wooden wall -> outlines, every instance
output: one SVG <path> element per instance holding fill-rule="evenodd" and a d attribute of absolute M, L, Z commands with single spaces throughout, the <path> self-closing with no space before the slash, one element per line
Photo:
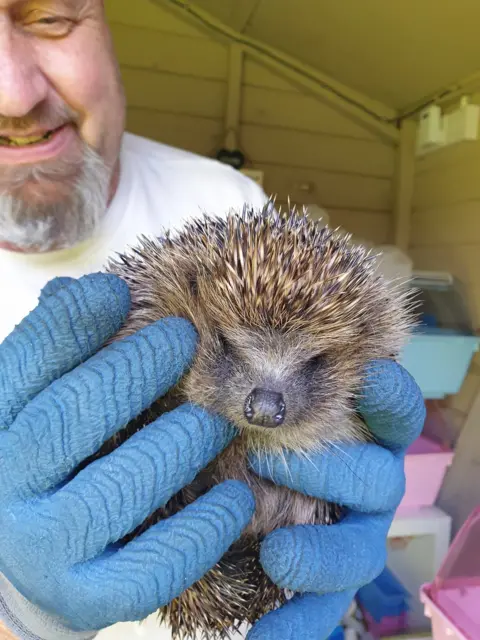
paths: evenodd
<path fill-rule="evenodd" d="M 440 150 L 416 160 L 411 253 L 419 267 L 430 269 L 440 268 L 453 272 L 467 287 L 467 303 L 472 314 L 475 328 L 480 330 L 480 264 L 479 260 L 480 242 L 480 140 Z M 476 99 L 480 104 L 480 95 Z"/>
<path fill-rule="evenodd" d="M 411 254 L 417 268 L 446 270 L 452 272 L 461 281 L 467 307 L 476 331 L 480 331 L 480 140 L 470 143 L 465 143 L 440 150 L 416 160 L 416 165 L 411 245 Z M 456 455 L 439 497 L 438 504 L 453 516 L 453 531 L 456 532 L 474 506 L 480 502 L 480 403 L 478 399 L 480 390 L 480 355 L 476 354 L 460 393 L 446 400 L 447 414 L 457 441 Z M 471 99 L 480 105 L 480 94 Z M 470 412 L 470 420 L 465 421 Z"/>
<path fill-rule="evenodd" d="M 446 270 L 454 274 L 461 283 L 465 302 L 475 330 L 480 330 L 480 140 L 470 143 L 464 143 L 434 152 L 416 160 L 411 245 L 410 253 L 417 268 Z M 461 425 L 480 386 L 480 357 L 477 357 L 472 365 L 469 377 L 458 395 L 451 399 L 454 419 Z M 480 104 L 480 95 L 473 99 Z"/>
<path fill-rule="evenodd" d="M 276 194 L 278 203 L 286 203 L 288 195 L 295 204 L 317 203 L 328 210 L 333 223 L 355 234 L 377 243 L 387 242 L 392 202 L 392 180 L 394 168 L 394 149 L 313 97 L 301 93 L 287 82 L 247 58 L 244 70 L 241 118 L 241 146 L 251 165 L 265 171 L 265 191 Z M 228 50 L 225 45 L 146 0 L 106 0 L 107 9 L 128 101 L 127 130 L 205 155 L 213 155 L 223 141 L 223 121 L 226 103 Z"/>

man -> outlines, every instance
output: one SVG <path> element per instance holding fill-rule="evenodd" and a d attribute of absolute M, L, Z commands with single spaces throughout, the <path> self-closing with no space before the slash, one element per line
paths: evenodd
<path fill-rule="evenodd" d="M 112 455 L 71 478 L 76 466 L 180 377 L 191 362 L 196 339 L 194 329 L 180 318 L 161 321 L 112 349 L 100 348 L 124 321 L 131 301 L 124 283 L 100 273 L 108 255 L 134 243 L 139 234 L 156 235 L 202 210 L 223 215 L 228 209 L 262 205 L 267 197 L 256 185 L 226 165 L 124 133 L 125 101 L 101 0 L 0 0 L 0 298 L 2 302 L 0 360 L 0 617 L 18 637 L 28 640 L 86 640 L 118 621 L 139 620 L 174 598 L 213 566 L 251 518 L 254 506 L 249 490 L 240 483 L 224 483 L 160 527 L 154 527 L 122 550 L 116 543 L 205 466 L 232 438 L 231 426 L 195 407 L 183 407 L 141 432 Z M 269 478 L 298 490 L 344 504 L 352 510 L 341 524 L 324 528 L 300 528 L 276 532 L 263 543 L 262 560 L 265 569 L 275 582 L 298 593 L 286 606 L 262 619 L 249 634 L 250 639 L 325 638 L 334 629 L 358 588 L 375 577 L 384 566 L 386 533 L 403 491 L 403 452 L 422 427 L 424 408 L 418 389 L 404 370 L 390 363 L 372 363 L 361 411 L 384 448 L 373 446 L 345 449 L 343 459 L 336 451 L 310 463 L 291 457 L 288 473 L 272 459 L 268 466 Z M 267 473 L 258 460 L 251 459 L 259 474 Z"/>

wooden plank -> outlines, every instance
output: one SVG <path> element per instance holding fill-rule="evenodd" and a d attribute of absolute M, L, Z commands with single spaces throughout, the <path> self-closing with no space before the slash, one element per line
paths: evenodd
<path fill-rule="evenodd" d="M 267 69 L 264 65 L 257 61 L 252 59 L 248 55 L 245 57 L 244 78 L 245 85 L 260 88 L 267 88 L 287 92 L 292 92 L 299 93 L 297 88 L 280 73 Z"/>
<path fill-rule="evenodd" d="M 324 88 L 325 84 L 332 86 L 336 84 L 330 79 L 321 81 L 316 71 L 309 71 L 308 75 L 300 73 L 293 65 L 289 66 L 278 61 L 273 57 L 267 57 L 252 47 L 246 47 L 246 52 L 252 57 L 260 61 L 268 68 L 280 73 L 293 84 L 335 108 L 346 117 L 363 126 L 369 131 L 375 134 L 384 142 L 394 145 L 398 144 L 399 138 L 398 129 L 393 125 L 383 121 L 370 114 L 377 112 L 372 108 L 372 113 L 368 113 L 364 110 L 369 108 L 362 97 L 344 90 L 338 84 L 336 90 L 331 91 Z M 338 92 L 343 96 L 339 98 Z M 351 99 L 347 98 L 350 93 Z"/>
<path fill-rule="evenodd" d="M 241 0 L 240 2 L 237 0 L 232 9 L 228 22 L 234 29 L 241 33 L 243 33 L 259 4 L 261 0 Z"/>
<path fill-rule="evenodd" d="M 389 146 L 373 141 L 368 141 L 349 138 L 328 136 L 316 133 L 284 130 L 244 124 L 241 130 L 242 147 L 248 156 L 261 163 L 292 167 L 307 167 L 323 170 L 386 178 L 392 178 L 394 165 L 394 150 Z"/>
<path fill-rule="evenodd" d="M 154 109 L 171 113 L 223 119 L 226 100 L 226 83 L 217 81 L 134 69 L 122 68 L 122 76 L 124 83 L 129 107 Z"/>
<path fill-rule="evenodd" d="M 409 253 L 414 261 L 415 268 L 421 269 L 446 271 L 450 272 L 460 280 L 464 285 L 473 286 L 480 286 L 479 251 L 479 244 L 472 244 L 470 245 L 452 245 L 421 247 L 414 247 L 410 249 Z"/>
<path fill-rule="evenodd" d="M 372 99 L 302 62 L 298 59 L 245 34 L 241 34 L 224 24 L 212 15 L 187 0 L 178 0 L 166 2 L 162 0 L 152 0 L 153 4 L 162 5 L 192 24 L 205 26 L 210 29 L 212 36 L 223 41 L 233 40 L 242 43 L 245 53 L 268 68 L 280 73 L 291 82 L 333 106 L 355 121 L 360 123 L 390 144 L 396 144 L 399 138 L 398 131 L 393 122 L 397 115 L 396 111 L 380 102 Z"/>
<path fill-rule="evenodd" d="M 375 212 L 359 211 L 343 209 L 336 209 L 329 207 L 327 212 L 330 220 L 329 226 L 334 227 L 340 227 L 349 233 L 353 234 L 356 240 L 364 239 L 377 244 L 382 244 L 387 243 L 390 223 L 390 214 L 387 212 Z M 286 211 L 288 207 L 287 201 L 277 200 L 277 205 L 282 207 Z M 302 203 L 291 201 L 291 206 L 296 205 L 299 210 L 301 210 Z"/>
<path fill-rule="evenodd" d="M 155 4 L 149 0 L 137 0 L 134 2 L 131 0 L 105 0 L 105 6 L 107 18 L 110 23 L 115 22 L 131 26 L 146 27 L 162 32 L 171 33 L 198 38 L 209 39 L 209 35 L 195 24 L 190 24 L 176 15 Z"/>
<path fill-rule="evenodd" d="M 155 29 L 126 26 L 114 23 L 111 27 L 118 60 L 123 68 L 138 69 L 226 81 L 228 60 L 227 47 L 213 40 L 188 38 L 167 32 L 160 37 Z M 259 66 L 261 73 L 257 81 L 265 83 L 264 87 L 255 87 L 248 84 L 248 69 L 253 63 L 244 62 L 244 104 L 242 118 L 245 122 L 254 124 L 275 125 L 298 130 L 323 132 L 329 134 L 377 141 L 376 137 L 340 114 L 334 109 L 312 97 L 301 93 L 289 84 L 288 91 L 272 90 L 268 88 L 268 78 L 274 76 L 271 72 Z"/>
<path fill-rule="evenodd" d="M 221 120 L 209 119 L 177 114 L 163 113 L 156 111 L 134 108 L 127 108 L 127 130 L 133 133 L 156 140 L 163 143 L 188 150 L 202 155 L 213 156 L 218 147 L 222 143 L 223 125 Z"/>
<path fill-rule="evenodd" d="M 442 207 L 470 200 L 480 199 L 480 191 L 479 168 L 474 164 L 456 164 L 434 171 L 429 171 L 416 176 L 413 205 L 415 211 L 437 207 Z"/>
<path fill-rule="evenodd" d="M 267 86 L 253 86 L 249 84 L 247 75 L 248 63 L 244 67 L 244 83 L 242 121 L 247 124 L 257 124 L 267 127 L 279 127 L 293 130 L 314 132 L 365 140 L 369 140 L 381 144 L 376 136 L 351 120 L 345 117 L 336 110 L 313 97 L 300 92 L 292 87 L 287 91 Z M 271 74 L 265 69 L 266 78 Z"/>
<path fill-rule="evenodd" d="M 241 33 L 227 25 L 210 13 L 195 5 L 188 0 L 149 0 L 156 6 L 162 7 L 184 20 L 189 24 L 199 25 L 210 30 L 211 37 L 219 38 L 223 41 L 234 41 L 243 43 L 245 52 L 254 59 L 270 68 L 275 69 L 291 80 L 293 76 L 287 71 L 292 70 L 297 81 L 299 75 L 315 80 L 318 86 L 329 87 L 333 90 L 328 93 L 344 96 L 346 102 L 360 104 L 363 110 L 369 110 L 385 118 L 394 118 L 398 115 L 396 110 L 384 104 L 380 101 L 371 98 L 310 66 L 304 63 L 295 57 L 277 49 L 257 39 Z"/>
<path fill-rule="evenodd" d="M 227 48 L 214 40 L 187 37 L 169 33 L 159 34 L 156 29 L 127 26 L 115 23 L 111 27 L 117 57 L 121 65 L 125 67 L 143 69 L 158 72 L 164 72 L 193 77 L 226 81 L 227 75 Z"/>
<path fill-rule="evenodd" d="M 415 164 L 416 121 L 406 120 L 402 122 L 400 134 L 400 143 L 397 147 L 394 182 L 394 204 L 392 220 L 392 236 L 394 244 L 402 251 L 407 252 L 410 242 L 410 234 L 412 215 L 412 207 L 414 186 Z"/>
<path fill-rule="evenodd" d="M 367 240 L 376 244 L 383 244 L 388 241 L 388 237 L 390 225 L 390 214 L 387 212 L 371 212 L 335 209 L 328 209 L 330 220 L 330 226 L 337 227 L 341 227 L 354 236 L 356 240 L 363 239 Z"/>
<path fill-rule="evenodd" d="M 416 159 L 416 174 L 420 176 L 427 172 L 442 170 L 448 170 L 451 166 L 466 165 L 474 163 L 480 164 L 480 141 L 472 141 L 439 149 Z"/>
<path fill-rule="evenodd" d="M 205 37 L 203 29 L 191 31 L 189 24 L 164 8 L 148 3 L 148 11 L 132 12 L 132 6 L 120 1 L 118 7 L 110 1 L 107 7 L 119 57 L 124 65 L 152 69 L 157 69 L 179 73 L 192 74 L 203 77 L 226 77 L 225 40 L 221 44 Z M 248 60 L 246 66 L 245 83 L 259 84 L 263 87 L 271 85 L 275 88 L 298 93 L 297 87 L 274 71 L 266 69 L 262 65 Z M 371 129 L 355 125 L 352 127 L 359 132 L 359 137 L 372 137 Z M 189 36 L 189 45 L 176 43 L 175 36 Z M 158 30 L 163 30 L 162 38 L 154 38 Z M 136 27 L 141 29 L 136 35 L 129 31 Z M 141 30 L 145 29 L 145 44 L 142 40 Z M 188 26 L 187 30 L 180 28 L 179 23 Z M 331 112 L 337 111 L 332 107 Z M 165 34 L 165 43 L 162 41 Z M 174 23 L 170 24 L 173 17 Z"/>
<path fill-rule="evenodd" d="M 471 200 L 463 202 L 458 202 L 451 205 L 436 207 L 415 212 L 413 217 L 412 234 L 412 245 L 425 247 L 432 246 L 478 243 L 480 252 L 480 200 Z"/>
<path fill-rule="evenodd" d="M 371 178 L 323 171 L 312 169 L 303 169 L 283 167 L 262 163 L 254 163 L 255 168 L 265 172 L 265 189 L 268 193 L 277 194 L 279 200 L 287 201 L 289 196 L 293 202 L 305 204 L 316 202 L 326 209 L 330 208 L 390 212 L 392 204 L 391 180 L 379 178 Z"/>

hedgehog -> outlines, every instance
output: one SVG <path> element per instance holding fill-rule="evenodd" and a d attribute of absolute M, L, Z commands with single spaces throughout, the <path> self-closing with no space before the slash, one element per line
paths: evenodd
<path fill-rule="evenodd" d="M 176 386 L 107 442 L 95 457 L 106 455 L 148 423 L 187 400 L 228 419 L 237 429 L 235 438 L 191 484 L 179 492 L 122 541 L 127 542 L 157 522 L 178 512 L 214 485 L 230 478 L 244 481 L 255 495 L 255 512 L 247 528 L 212 569 L 157 613 L 161 621 L 171 628 L 173 640 L 200 637 L 210 640 L 223 640 L 284 603 L 292 594 L 272 583 L 262 568 L 259 557 L 262 540 L 276 528 L 303 524 L 332 524 L 342 519 L 343 508 L 278 485 L 253 473 L 246 460 L 251 451 L 262 456 L 292 451 L 308 456 L 343 442 L 368 442 L 374 439 L 357 410 L 366 364 L 373 359 L 396 359 L 415 322 L 409 288 L 393 286 L 379 274 L 375 255 L 351 242 L 351 237 L 309 218 L 306 212 L 276 210 L 271 199 L 262 210 L 246 207 L 223 218 L 205 215 L 191 219 L 177 232 L 153 239 L 141 236 L 136 246 L 110 259 L 105 268 L 128 283 L 133 305 L 125 323 L 113 340 L 120 339 L 157 320 L 171 315 L 192 321 L 199 336 L 193 364 Z"/>

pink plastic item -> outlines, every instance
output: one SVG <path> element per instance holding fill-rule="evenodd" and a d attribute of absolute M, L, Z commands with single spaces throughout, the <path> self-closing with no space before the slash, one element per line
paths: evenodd
<path fill-rule="evenodd" d="M 453 459 L 454 452 L 449 448 L 438 443 L 422 434 L 407 451 L 405 459 L 406 488 L 404 496 L 398 508 L 419 508 L 433 505 L 438 495 L 446 472 Z"/>
<path fill-rule="evenodd" d="M 398 616 L 391 616 L 383 618 L 380 622 L 375 621 L 373 617 L 369 613 L 369 612 L 362 608 L 362 612 L 366 622 L 367 628 L 374 638 L 383 638 L 383 637 L 401 633 L 408 628 L 408 616 L 406 612 Z"/>
<path fill-rule="evenodd" d="M 421 599 L 425 606 L 425 614 L 432 619 L 433 640 L 479 640 L 480 636 L 480 506 L 474 510 L 457 535 L 433 583 L 423 585 L 421 589 Z"/>

